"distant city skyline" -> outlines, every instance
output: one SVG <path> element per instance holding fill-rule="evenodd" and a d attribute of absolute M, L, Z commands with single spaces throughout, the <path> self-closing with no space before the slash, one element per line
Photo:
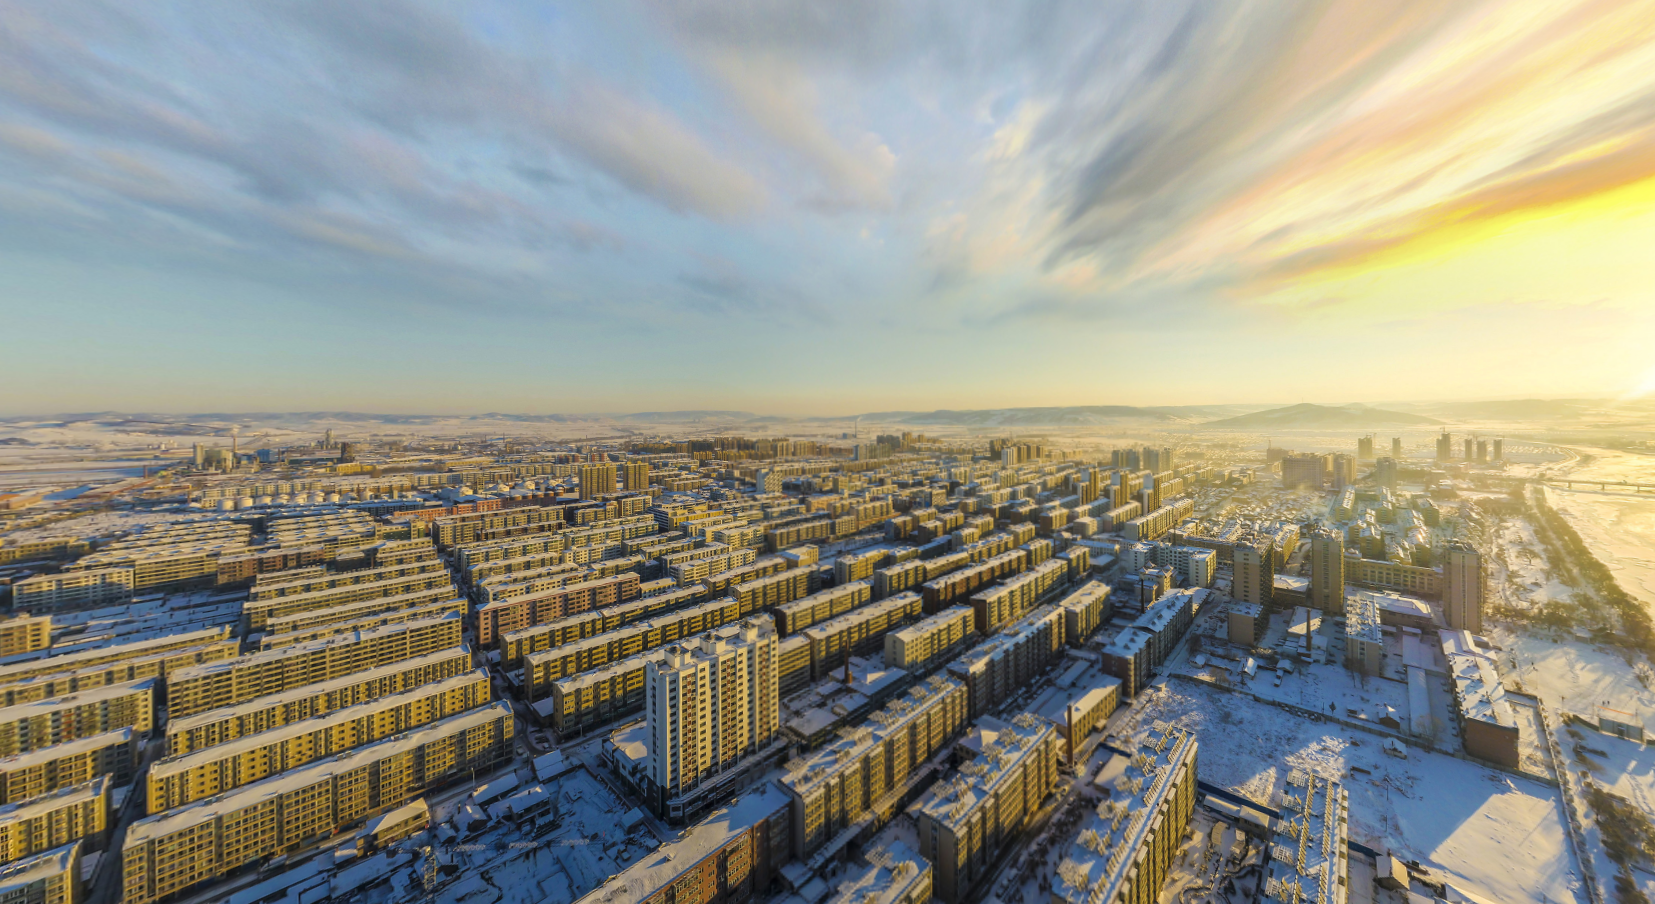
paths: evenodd
<path fill-rule="evenodd" d="M 778 415 L 1076 405 L 1291 404 L 1297 400 L 1619 398 L 1655 393 L 1655 265 L 1655 2 L 1555 6 L 1532 2 L 955 3 L 446 5 L 422 3 L 126 6 L 67 0 L 0 10 L 0 319 L 9 340 L 0 414 L 91 411 L 626 412 L 722 408 Z"/>

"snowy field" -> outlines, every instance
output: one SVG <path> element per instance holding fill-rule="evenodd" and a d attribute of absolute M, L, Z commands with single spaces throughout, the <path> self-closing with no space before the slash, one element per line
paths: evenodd
<path fill-rule="evenodd" d="M 1173 681 L 1144 698 L 1141 725 L 1161 719 L 1196 732 L 1200 738 L 1199 769 L 1201 778 L 1270 805 L 1290 769 L 1301 768 L 1343 777 L 1351 794 L 1351 838 L 1373 848 L 1393 851 L 1501 902 L 1585 902 L 1582 880 L 1567 842 L 1559 793 L 1555 789 L 1448 756 L 1410 748 L 1406 761 L 1383 755 L 1377 737 L 1324 722 L 1311 722 L 1274 707 L 1218 690 Z"/>
<path fill-rule="evenodd" d="M 1548 500 L 1559 510 L 1615 576 L 1622 588 L 1655 611 L 1655 494 L 1636 494 L 1625 491 L 1600 492 L 1596 489 L 1547 487 Z M 1572 478 L 1655 483 L 1655 457 L 1595 448 L 1579 450 L 1595 457 L 1592 462 L 1568 474 Z"/>
<path fill-rule="evenodd" d="M 1510 629 L 1502 626 L 1488 632 L 1491 639 L 1504 650 L 1500 656 L 1502 671 L 1520 681 L 1525 690 L 1541 697 L 1560 719 L 1564 710 L 1592 717 L 1600 704 L 1637 714 L 1645 721 L 1655 712 L 1655 693 L 1640 684 L 1633 665 L 1628 664 L 1626 653 L 1617 648 L 1589 643 L 1573 638 L 1552 640 L 1543 632 Z"/>

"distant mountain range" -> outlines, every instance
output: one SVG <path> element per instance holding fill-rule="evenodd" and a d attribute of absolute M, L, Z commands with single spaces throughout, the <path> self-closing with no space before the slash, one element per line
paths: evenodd
<path fill-rule="evenodd" d="M 1101 406 L 1029 407 L 972 410 L 898 411 L 877 412 L 860 415 L 865 422 L 903 424 L 919 426 L 1014 427 L 1054 427 L 1105 426 L 1131 422 L 1151 422 L 1169 425 L 1194 423 L 1213 417 L 1251 409 L 1253 406 L 1197 406 L 1147 407 L 1106 405 Z"/>
<path fill-rule="evenodd" d="M 1432 425 L 1442 424 L 1439 420 L 1421 415 L 1375 408 L 1364 405 L 1328 406 L 1302 403 L 1295 405 L 1261 411 L 1204 423 L 1204 427 L 1246 429 L 1365 428 Z"/>

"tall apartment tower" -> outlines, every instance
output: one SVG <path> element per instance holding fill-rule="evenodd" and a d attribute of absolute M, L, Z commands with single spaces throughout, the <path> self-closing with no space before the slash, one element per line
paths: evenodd
<path fill-rule="evenodd" d="M 1403 448 L 1401 437 L 1393 437 L 1391 440 L 1391 458 L 1397 461 L 1401 461 Z"/>
<path fill-rule="evenodd" d="M 1354 484 L 1356 475 L 1356 459 L 1346 453 L 1338 453 L 1331 456 L 1331 475 L 1334 488 L 1339 489 Z"/>
<path fill-rule="evenodd" d="M 1451 459 L 1452 441 L 1451 434 L 1444 430 L 1437 439 L 1436 452 L 1436 459 L 1440 462 L 1445 462 Z"/>
<path fill-rule="evenodd" d="M 1475 448 L 1475 440 L 1471 438 L 1466 438 L 1463 440 L 1464 460 L 1469 461 L 1474 460 Z"/>
<path fill-rule="evenodd" d="M 616 489 L 617 472 L 616 465 L 612 463 L 600 463 L 598 464 L 582 464 L 578 470 L 579 494 L 581 499 L 590 499 L 614 493 Z"/>
<path fill-rule="evenodd" d="M 646 663 L 644 675 L 648 757 L 646 769 L 657 808 L 664 816 L 683 812 L 671 803 L 770 744 L 779 730 L 778 640 L 773 626 L 765 619 L 751 619 L 666 647 L 663 659 Z"/>
<path fill-rule="evenodd" d="M 1391 457 L 1383 457 L 1377 460 L 1375 470 L 1375 482 L 1380 486 L 1395 490 L 1398 484 L 1398 459 Z"/>
<path fill-rule="evenodd" d="M 1496 438 L 1492 440 L 1492 461 L 1503 461 L 1503 438 Z"/>
<path fill-rule="evenodd" d="M 1344 609 L 1344 595 L 1345 583 L 1344 570 L 1345 554 L 1343 538 L 1339 532 L 1327 529 L 1319 529 L 1311 532 L 1309 553 L 1310 561 L 1309 606 L 1331 614 L 1342 613 Z"/>
<path fill-rule="evenodd" d="M 1357 458 L 1360 460 L 1372 460 L 1375 456 L 1375 440 L 1374 435 L 1370 435 L 1359 437 L 1357 441 Z"/>
<path fill-rule="evenodd" d="M 1478 440 L 1476 443 L 1476 460 L 1479 462 L 1486 462 L 1488 459 L 1488 444 L 1486 440 Z"/>
<path fill-rule="evenodd" d="M 1450 629 L 1469 631 L 1474 634 L 1480 634 L 1486 585 L 1484 566 L 1480 552 L 1463 541 L 1450 541 L 1447 546 L 1444 564 L 1444 589 L 1443 596 L 1445 615 Z"/>
<path fill-rule="evenodd" d="M 1275 572 L 1272 544 L 1268 540 L 1260 538 L 1254 541 L 1237 543 L 1233 550 L 1233 580 L 1232 597 L 1237 600 L 1268 607 L 1273 603 Z"/>
<path fill-rule="evenodd" d="M 624 489 L 630 492 L 641 492 L 648 490 L 650 479 L 650 465 L 646 462 L 634 461 L 624 463 L 623 478 Z"/>

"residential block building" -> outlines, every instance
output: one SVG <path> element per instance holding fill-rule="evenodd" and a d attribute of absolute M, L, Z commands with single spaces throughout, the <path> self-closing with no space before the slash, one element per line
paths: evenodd
<path fill-rule="evenodd" d="M 778 637 L 767 619 L 752 619 L 731 627 L 729 631 L 700 635 L 696 640 L 666 647 L 661 660 L 644 664 L 646 722 L 648 742 L 648 781 L 663 811 L 672 812 L 672 802 L 699 788 L 704 782 L 734 767 L 739 760 L 760 751 L 774 739 L 779 728 L 778 663 Z"/>
<path fill-rule="evenodd" d="M 461 645 L 461 618 L 452 612 L 440 618 L 388 625 L 177 670 L 166 676 L 169 718 L 185 717 L 310 684 L 326 681 Z"/>
<path fill-rule="evenodd" d="M 514 719 L 510 705 L 496 703 L 175 810 L 137 820 L 128 828 L 122 850 L 123 904 L 144 904 L 168 899 L 195 886 L 261 860 L 291 851 L 401 806 L 456 779 L 493 768 L 511 757 Z"/>
<path fill-rule="evenodd" d="M 1003 849 L 1017 839 L 1056 784 L 1060 739 L 1052 723 L 1026 712 L 1008 723 L 987 716 L 976 720 L 980 756 L 963 764 L 957 773 L 939 783 L 918 805 L 916 816 L 920 854 L 932 863 L 935 874 L 934 896 L 948 904 L 958 904 L 983 880 Z"/>
<path fill-rule="evenodd" d="M 1109 796 L 1078 825 L 1077 834 L 1065 849 L 1052 882 L 1053 904 L 1092 904 L 1096 902 L 1155 902 L 1193 815 L 1197 792 L 1197 743 L 1195 734 L 1157 724 L 1127 755 L 1115 755 L 1106 762 L 1092 782 Z"/>

